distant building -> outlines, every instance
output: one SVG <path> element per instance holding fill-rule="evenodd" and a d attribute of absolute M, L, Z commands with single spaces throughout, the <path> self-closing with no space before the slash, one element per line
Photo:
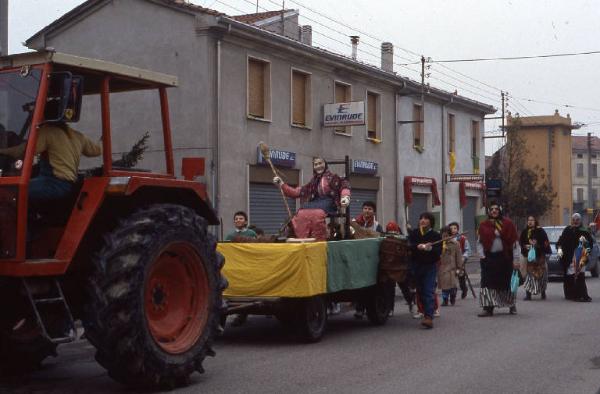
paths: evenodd
<path fill-rule="evenodd" d="M 590 138 L 591 145 L 588 149 L 588 136 L 572 136 L 572 187 L 573 209 L 576 212 L 584 213 L 587 208 L 597 209 L 600 208 L 599 194 L 600 186 L 600 178 L 598 174 L 598 168 L 600 164 L 600 138 L 593 136 Z M 588 162 L 588 152 L 591 152 L 591 163 Z M 589 184 L 591 176 L 591 195 L 589 192 Z"/>
<path fill-rule="evenodd" d="M 519 117 L 520 128 L 518 132 L 523 139 L 529 152 L 525 157 L 524 165 L 532 169 L 537 168 L 546 175 L 552 187 L 553 191 L 557 194 L 554 203 L 554 208 L 540 220 L 542 225 L 561 225 L 569 223 L 573 205 L 571 159 L 572 152 L 571 137 L 571 130 L 579 127 L 572 124 L 570 116 L 562 117 L 557 110 L 553 116 L 546 116 Z M 508 125 L 514 125 L 516 118 L 508 116 Z"/>

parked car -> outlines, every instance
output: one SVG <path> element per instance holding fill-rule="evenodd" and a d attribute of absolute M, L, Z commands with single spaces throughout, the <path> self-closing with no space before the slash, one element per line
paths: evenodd
<path fill-rule="evenodd" d="M 566 226 L 547 226 L 542 228 L 547 232 L 552 252 L 548 259 L 548 272 L 549 276 L 559 277 L 563 277 L 563 268 L 558 258 L 556 244 L 563 231 Z M 600 246 L 595 238 L 590 257 L 585 271 L 589 271 L 592 277 L 598 277 L 600 265 L 599 261 L 600 257 Z"/>

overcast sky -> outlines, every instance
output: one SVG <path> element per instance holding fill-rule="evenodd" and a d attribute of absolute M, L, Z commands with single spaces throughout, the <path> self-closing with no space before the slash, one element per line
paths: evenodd
<path fill-rule="evenodd" d="M 453 1 L 441 0 L 285 0 L 286 8 L 300 9 L 301 23 L 313 25 L 313 44 L 345 54 L 350 54 L 349 34 L 362 36 L 358 54 L 361 61 L 379 64 L 379 48 L 382 41 L 389 41 L 395 44 L 395 72 L 419 81 L 419 65 L 401 66 L 406 63 L 418 62 L 421 54 L 436 60 L 487 58 L 586 52 L 600 50 L 600 2 L 593 0 L 457 0 Z M 429 81 L 432 86 L 439 87 L 500 108 L 500 89 L 509 92 L 508 110 L 523 115 L 550 115 L 557 108 L 562 115 L 570 113 L 573 121 L 586 124 L 577 134 L 593 133 L 600 136 L 600 53 L 591 55 L 525 60 L 432 64 Z M 14 53 L 27 50 L 20 44 L 34 33 L 83 1 L 79 0 L 9 0 L 9 52 Z M 256 12 L 256 0 L 193 0 L 194 3 L 233 15 Z M 281 9 L 282 0 L 259 0 L 258 11 Z M 501 140 L 487 140 L 486 148 L 487 154 L 496 149 Z M 486 132 L 498 131 L 499 121 L 486 121 Z"/>

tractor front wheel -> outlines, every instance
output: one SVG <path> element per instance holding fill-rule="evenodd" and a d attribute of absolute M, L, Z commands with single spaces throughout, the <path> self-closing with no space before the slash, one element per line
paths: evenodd
<path fill-rule="evenodd" d="M 203 372 L 202 362 L 207 355 L 214 355 L 211 344 L 219 323 L 222 304 L 222 291 L 227 282 L 219 275 L 224 259 L 217 255 L 215 239 L 206 231 L 206 221 L 189 208 L 177 205 L 161 204 L 151 206 L 130 216 L 105 238 L 105 244 L 95 259 L 95 271 L 89 286 L 89 302 L 84 323 L 88 340 L 97 348 L 96 358 L 112 378 L 124 384 L 139 387 L 174 387 L 184 385 L 194 371 Z"/>

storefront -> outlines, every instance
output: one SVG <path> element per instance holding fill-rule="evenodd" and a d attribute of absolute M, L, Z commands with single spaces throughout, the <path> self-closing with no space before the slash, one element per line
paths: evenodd
<path fill-rule="evenodd" d="M 261 152 L 257 151 L 257 165 L 249 165 L 249 197 L 248 212 L 250 224 L 264 231 L 265 234 L 277 234 L 282 225 L 287 221 L 288 213 L 279 190 L 272 182 L 274 176 L 268 164 L 263 160 Z M 283 151 L 271 149 L 271 160 L 281 174 L 285 182 L 290 185 L 295 186 L 299 184 L 300 177 L 299 170 L 295 169 L 296 160 L 296 156 L 294 152 Z M 293 215 L 297 208 L 295 199 L 286 198 L 291 211 Z"/>
<path fill-rule="evenodd" d="M 351 217 L 354 218 L 360 214 L 362 210 L 362 204 L 366 201 L 373 201 L 379 208 L 378 199 L 380 184 L 380 179 L 377 175 L 378 167 L 378 163 L 364 160 L 352 160 L 350 171 L 351 198 L 350 211 Z M 382 214 L 376 216 L 380 218 Z"/>
<path fill-rule="evenodd" d="M 405 176 L 404 181 L 404 193 L 406 213 L 407 222 L 413 229 L 418 227 L 418 223 L 420 214 L 427 211 L 431 212 L 433 207 L 441 205 L 437 187 L 437 183 L 434 178 Z M 439 212 L 433 212 L 436 219 L 435 227 L 439 229 L 441 224 Z"/>

